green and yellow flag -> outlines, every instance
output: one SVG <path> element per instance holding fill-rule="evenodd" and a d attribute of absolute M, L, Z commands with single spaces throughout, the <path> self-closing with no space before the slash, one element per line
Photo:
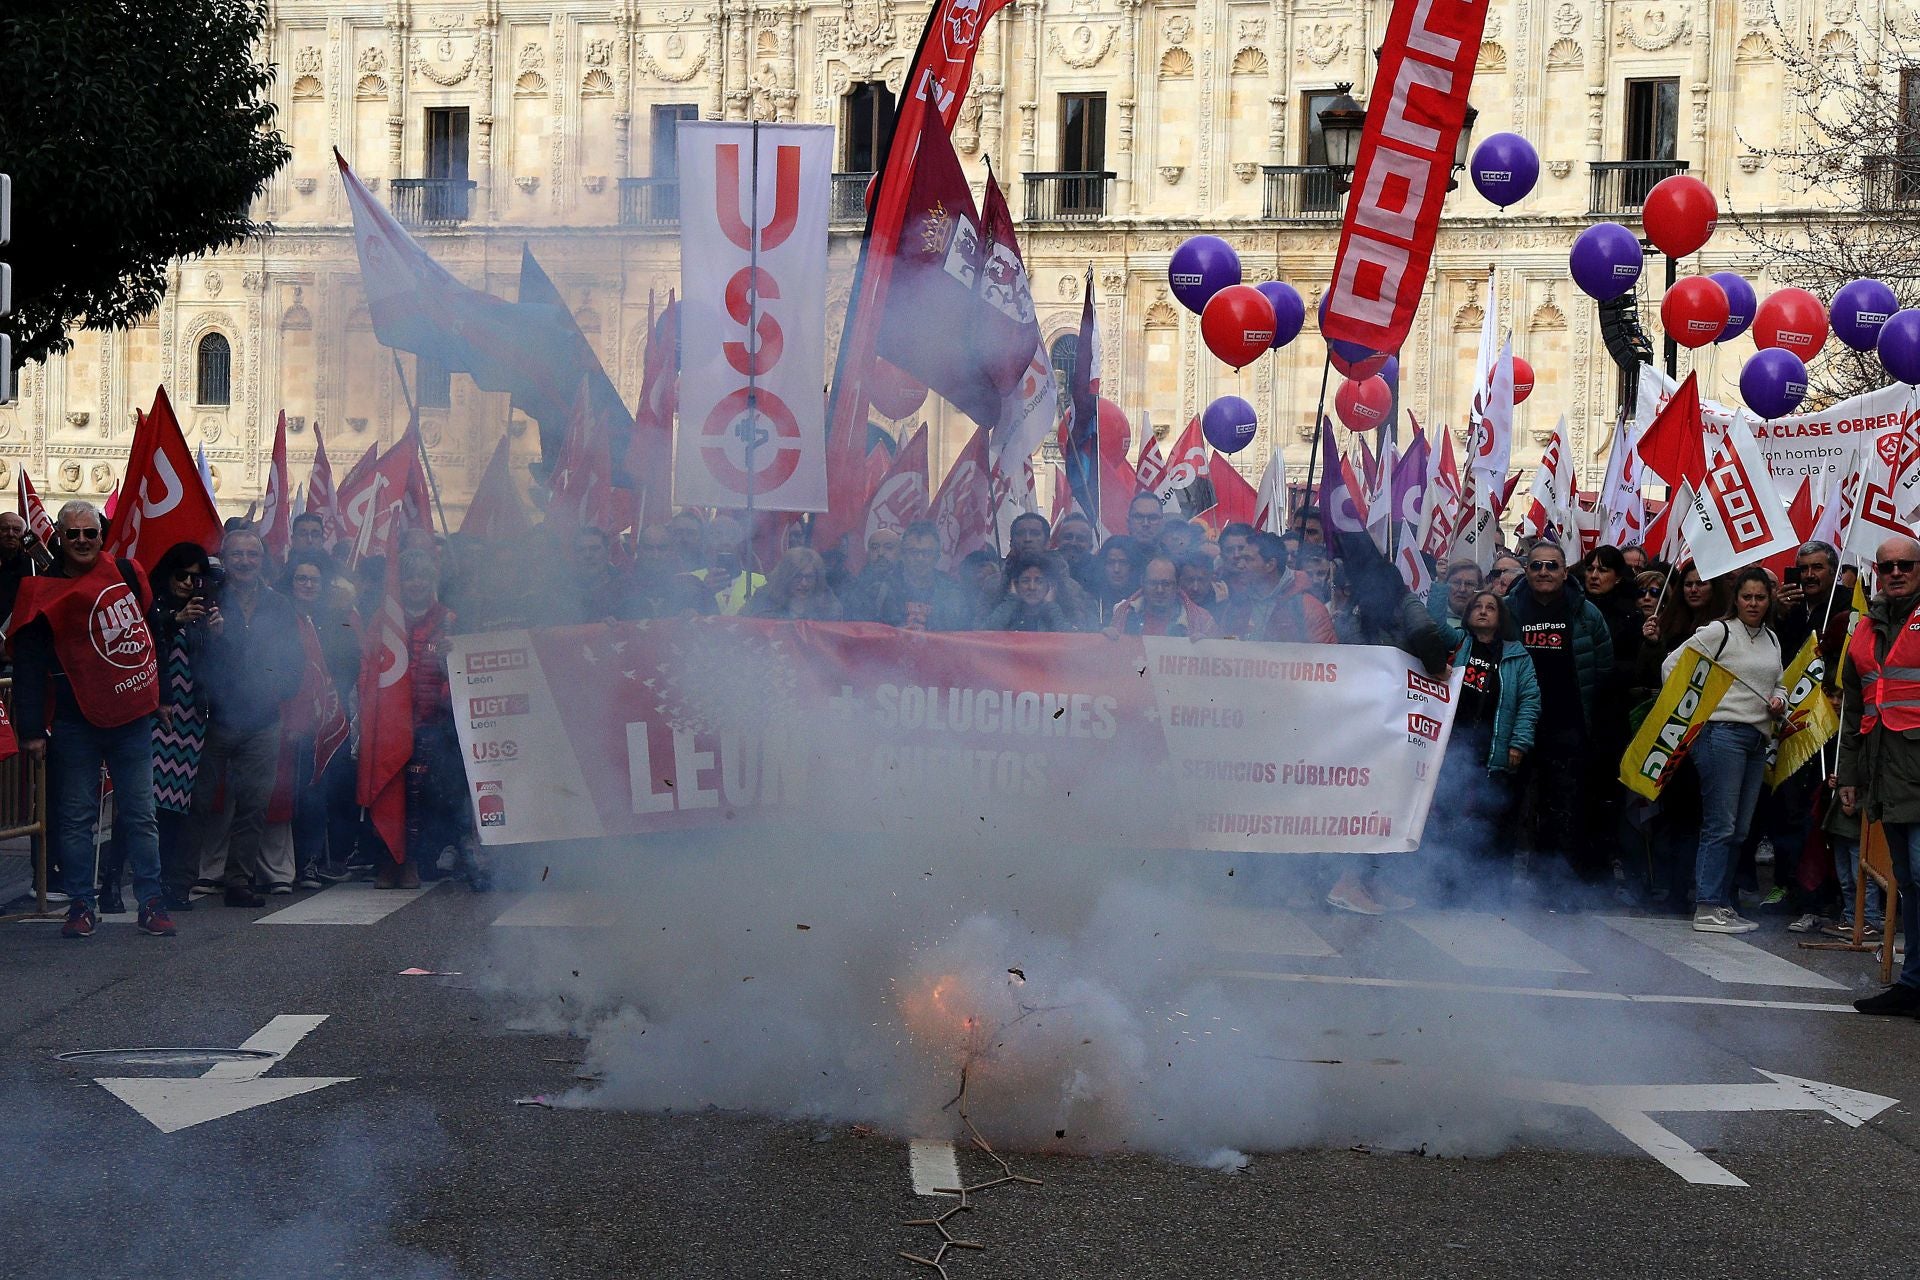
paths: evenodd
<path fill-rule="evenodd" d="M 1794 773 L 1839 731 L 1838 717 L 1823 691 L 1824 662 L 1819 653 L 1816 634 L 1811 634 L 1785 672 L 1782 682 L 1787 689 L 1787 714 L 1777 728 L 1773 756 L 1765 775 L 1766 785 L 1776 787 Z"/>
<path fill-rule="evenodd" d="M 1649 800 L 1656 800 L 1694 740 L 1735 679 L 1732 673 L 1695 649 L 1683 647 L 1675 667 L 1622 758 L 1619 779 L 1629 790 Z"/>

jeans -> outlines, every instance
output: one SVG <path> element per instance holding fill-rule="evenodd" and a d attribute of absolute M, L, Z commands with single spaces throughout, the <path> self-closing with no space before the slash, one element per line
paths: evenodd
<path fill-rule="evenodd" d="M 93 836 L 100 805 L 100 773 L 103 763 L 114 784 L 115 808 L 113 838 L 132 872 L 137 900 L 143 904 L 162 895 L 152 778 L 152 716 L 144 716 L 125 725 L 103 729 L 79 718 L 57 717 L 47 743 L 48 774 L 57 777 L 52 844 L 58 849 L 65 890 L 72 901 L 93 908 L 96 897 L 96 866 Z"/>
<path fill-rule="evenodd" d="M 292 834 L 298 876 L 310 876 L 325 858 L 327 839 L 327 813 L 324 780 L 309 779 L 314 755 L 314 737 L 308 736 L 294 741 L 291 748 L 294 776 Z"/>
<path fill-rule="evenodd" d="M 1920 924 L 1920 824 L 1884 823 L 1883 827 L 1898 891 L 1902 925 L 1906 942 L 1906 956 L 1897 980 L 1900 985 L 1920 988 Z"/>
<path fill-rule="evenodd" d="M 1751 823 L 1763 780 L 1767 739 L 1760 730 L 1749 724 L 1711 721 L 1703 726 L 1691 752 L 1701 786 L 1702 819 L 1695 865 L 1695 908 L 1730 906 L 1738 850 Z"/>
<path fill-rule="evenodd" d="M 1851 926 L 1855 912 L 1855 896 L 1859 882 L 1861 848 L 1858 839 L 1830 835 L 1842 909 L 1840 918 L 1843 925 Z M 1868 932 L 1879 932 L 1885 908 L 1885 893 L 1877 881 L 1869 879 L 1867 883 L 1864 922 Z"/>

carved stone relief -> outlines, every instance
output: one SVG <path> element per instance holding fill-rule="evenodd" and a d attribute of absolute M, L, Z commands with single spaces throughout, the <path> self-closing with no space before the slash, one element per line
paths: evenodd
<path fill-rule="evenodd" d="M 1049 32 L 1048 40 L 1049 48 L 1053 55 L 1067 66 L 1081 70 L 1091 69 L 1103 62 L 1111 51 L 1119 31 L 1118 24 L 1104 24 L 1098 28 L 1091 24 L 1083 23 L 1072 28 L 1064 37 L 1057 28 Z"/>
<path fill-rule="evenodd" d="M 1691 17 L 1684 9 L 1650 6 L 1636 11 L 1622 12 L 1616 30 L 1617 45 L 1624 48 L 1629 45 L 1643 51 L 1652 52 L 1667 49 L 1691 34 Z"/>

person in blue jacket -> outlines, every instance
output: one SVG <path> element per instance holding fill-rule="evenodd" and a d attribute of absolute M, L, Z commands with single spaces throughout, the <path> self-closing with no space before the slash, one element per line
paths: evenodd
<path fill-rule="evenodd" d="M 1516 795 L 1515 780 L 1535 741 L 1541 701 L 1533 660 L 1519 640 L 1517 625 L 1500 594 L 1486 589 L 1475 593 L 1465 609 L 1464 631 L 1442 625 L 1442 633 L 1455 643 L 1453 665 L 1464 672 L 1460 699 L 1423 843 L 1441 852 L 1445 862 L 1435 867 L 1437 877 L 1453 891 L 1447 896 L 1475 896 L 1464 891 L 1471 880 L 1480 880 L 1511 847 L 1506 827 Z"/>

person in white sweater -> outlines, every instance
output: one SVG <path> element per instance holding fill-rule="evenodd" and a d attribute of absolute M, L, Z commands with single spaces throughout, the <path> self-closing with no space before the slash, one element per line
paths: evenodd
<path fill-rule="evenodd" d="M 1784 713 L 1783 656 L 1779 640 L 1768 625 L 1775 591 L 1766 571 L 1751 566 L 1735 578 L 1733 603 L 1728 618 L 1703 625 L 1662 663 L 1663 677 L 1670 676 L 1685 649 L 1706 655 L 1733 675 L 1734 681 L 1696 738 L 1691 751 L 1701 790 L 1703 814 L 1696 858 L 1694 930 L 1728 934 L 1749 933 L 1759 926 L 1737 914 L 1732 894 L 1737 856 L 1757 804 L 1775 720 Z"/>

